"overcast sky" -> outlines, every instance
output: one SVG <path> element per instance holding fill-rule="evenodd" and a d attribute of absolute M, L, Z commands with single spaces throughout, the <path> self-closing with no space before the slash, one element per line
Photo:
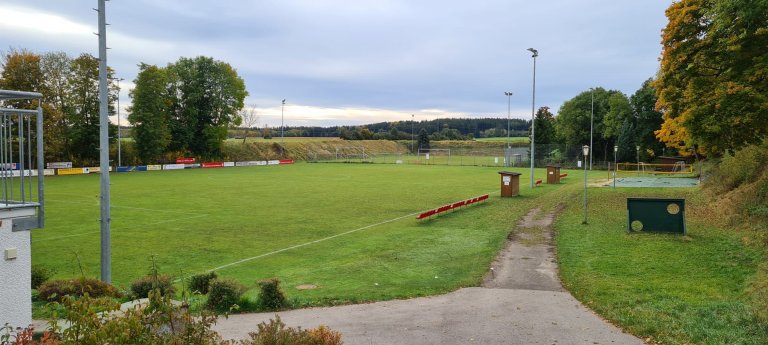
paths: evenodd
<path fill-rule="evenodd" d="M 181 57 L 208 56 L 231 64 L 245 81 L 249 95 L 245 103 L 257 107 L 261 125 L 280 126 L 280 101 L 286 98 L 285 125 L 350 125 L 399 120 L 426 120 L 441 117 L 507 117 L 507 90 L 515 93 L 511 98 L 512 118 L 531 118 L 533 60 L 527 48 L 532 47 L 540 51 L 536 63 L 536 107 L 548 106 L 556 111 L 564 101 L 593 86 L 617 89 L 631 96 L 658 68 L 661 29 L 667 24 L 664 11 L 673 0 L 651 1 L 623 0 L 559 0 L 537 1 L 511 0 L 362 0 L 358 1 L 322 0 L 114 0 L 107 2 L 108 63 L 124 81 L 120 107 L 130 104 L 129 91 L 140 62 L 165 66 Z M 96 0 L 0 0 L 0 49 L 25 48 L 36 52 L 63 51 L 75 56 L 86 52 L 98 57 Z"/>

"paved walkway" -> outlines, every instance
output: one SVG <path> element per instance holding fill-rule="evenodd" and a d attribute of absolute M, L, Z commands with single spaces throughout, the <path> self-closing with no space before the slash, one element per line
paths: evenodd
<path fill-rule="evenodd" d="M 539 217 L 537 208 L 521 220 L 513 237 L 493 264 L 493 268 L 481 287 L 460 289 L 447 295 L 355 305 L 297 310 L 275 313 L 244 314 L 221 318 L 214 328 L 226 339 L 245 339 L 248 332 L 255 330 L 258 323 L 266 321 L 278 314 L 285 324 L 292 327 L 313 328 L 322 324 L 342 333 L 344 344 L 443 344 L 644 344 L 641 340 L 625 333 L 600 318 L 584 307 L 563 289 L 559 281 L 551 240 L 552 213 Z"/>

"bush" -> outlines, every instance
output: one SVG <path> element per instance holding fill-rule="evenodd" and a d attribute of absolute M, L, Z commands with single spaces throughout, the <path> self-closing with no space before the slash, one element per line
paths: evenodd
<path fill-rule="evenodd" d="M 189 284 L 189 287 L 192 292 L 197 292 L 201 294 L 208 294 L 210 287 L 211 281 L 217 279 L 217 274 L 212 271 L 208 273 L 199 274 L 191 276 Z"/>
<path fill-rule="evenodd" d="M 228 312 L 233 306 L 237 304 L 245 289 L 243 285 L 231 279 L 225 279 L 223 280 L 217 279 L 210 282 L 210 289 L 206 307 L 209 309 L 220 312 Z"/>
<path fill-rule="evenodd" d="M 31 288 L 36 289 L 45 282 L 49 280 L 55 272 L 44 266 L 38 265 L 33 265 L 31 269 Z"/>
<path fill-rule="evenodd" d="M 131 283 L 131 291 L 135 298 L 148 298 L 150 291 L 158 289 L 163 296 L 175 294 L 175 289 L 172 284 L 172 277 L 162 274 L 158 275 L 151 275 L 143 277 Z"/>
<path fill-rule="evenodd" d="M 242 341 L 242 345 L 259 345 L 263 344 L 286 345 L 338 345 L 342 344 L 340 333 L 329 329 L 324 326 L 309 330 L 304 330 L 299 327 L 295 329 L 286 326 L 277 315 L 275 320 L 270 319 L 269 323 L 263 322 L 257 325 L 258 331 L 249 333 L 250 339 Z"/>
<path fill-rule="evenodd" d="M 755 181 L 762 173 L 768 165 L 768 141 L 760 145 L 749 145 L 736 152 L 732 155 L 728 154 L 723 157 L 715 172 L 715 176 L 709 181 L 711 185 L 720 187 L 721 190 L 728 191 L 740 186 L 741 184 Z"/>
<path fill-rule="evenodd" d="M 65 296 L 81 297 L 87 293 L 90 296 L 95 298 L 102 297 L 111 297 L 118 298 L 123 296 L 116 288 L 109 284 L 93 278 L 79 278 L 68 280 L 54 280 L 45 282 L 38 287 L 39 298 L 46 301 L 50 301 L 61 302 Z"/>
<path fill-rule="evenodd" d="M 287 306 L 286 298 L 279 286 L 280 282 L 278 278 L 270 278 L 258 282 L 260 289 L 259 299 L 258 303 L 260 308 L 264 310 L 278 310 Z"/>

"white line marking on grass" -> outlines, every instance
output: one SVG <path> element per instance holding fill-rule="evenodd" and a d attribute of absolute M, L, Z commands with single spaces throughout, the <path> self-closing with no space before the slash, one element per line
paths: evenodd
<path fill-rule="evenodd" d="M 398 217 L 362 227 L 327 237 L 296 245 L 277 250 L 267 253 L 239 260 L 234 262 L 210 269 L 204 272 L 209 272 L 219 270 L 257 259 L 276 254 L 286 251 L 314 244 L 349 234 L 385 224 L 393 222 L 420 214 L 422 211 L 417 212 Z M 175 280 L 180 282 L 180 279 Z"/>
<path fill-rule="evenodd" d="M 135 226 L 125 227 L 119 228 L 114 230 L 120 230 L 117 232 L 122 234 L 123 230 L 128 230 L 137 228 L 173 222 L 183 220 L 193 219 L 198 218 L 210 216 L 207 214 L 203 214 L 201 215 L 181 218 L 171 219 L 156 222 L 145 224 L 140 224 Z M 33 243 L 37 242 L 41 242 L 60 239 L 74 237 L 83 236 L 92 234 L 96 233 L 100 233 L 100 229 L 99 231 L 93 231 L 62 236 L 32 240 Z"/>

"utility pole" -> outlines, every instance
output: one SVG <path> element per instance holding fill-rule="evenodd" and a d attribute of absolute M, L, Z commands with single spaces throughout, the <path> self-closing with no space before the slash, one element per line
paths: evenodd
<path fill-rule="evenodd" d="M 110 226 L 111 222 L 110 207 L 109 164 L 108 117 L 108 95 L 107 72 L 106 20 L 105 11 L 105 0 L 98 0 L 98 27 L 99 49 L 99 68 L 100 136 L 100 203 L 101 217 L 100 221 L 101 243 L 101 280 L 107 283 L 111 283 L 111 249 Z"/>

